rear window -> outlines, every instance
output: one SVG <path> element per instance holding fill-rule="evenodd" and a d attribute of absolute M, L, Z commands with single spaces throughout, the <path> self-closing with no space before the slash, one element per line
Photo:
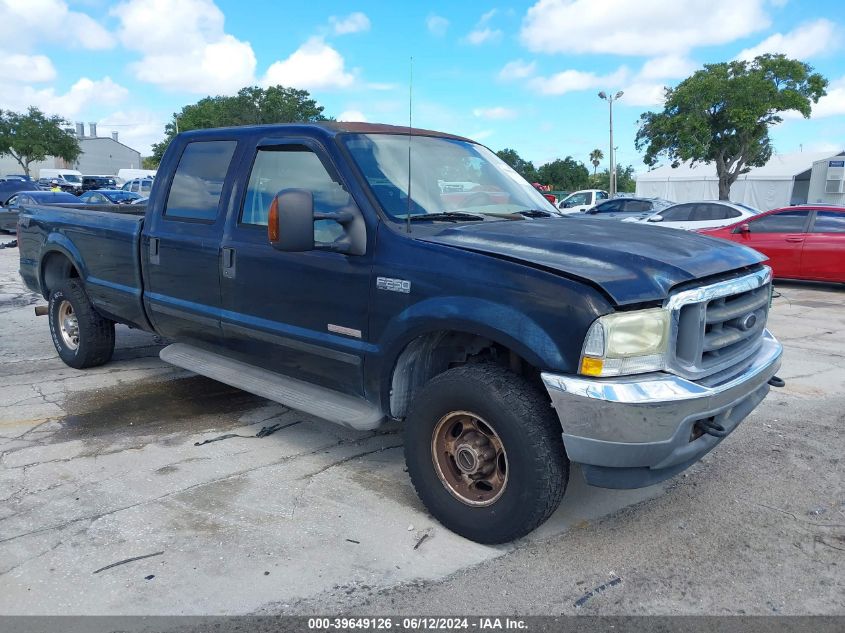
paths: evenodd
<path fill-rule="evenodd" d="M 218 213 L 218 208 L 224 182 L 236 145 L 236 141 L 196 141 L 187 145 L 180 159 L 169 191 L 164 214 L 167 218 L 204 221 L 214 221 Z"/>

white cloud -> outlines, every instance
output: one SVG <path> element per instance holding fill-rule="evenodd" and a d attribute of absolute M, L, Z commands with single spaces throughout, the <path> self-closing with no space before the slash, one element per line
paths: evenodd
<path fill-rule="evenodd" d="M 480 45 L 484 43 L 498 41 L 502 35 L 502 31 L 498 29 L 492 29 L 488 27 L 477 29 L 470 32 L 465 38 L 467 42 L 473 45 Z"/>
<path fill-rule="evenodd" d="M 663 104 L 665 91 L 665 84 L 658 82 L 651 82 L 635 80 L 634 82 L 629 84 L 624 87 L 624 93 L 621 99 L 625 105 L 634 106 L 659 106 Z"/>
<path fill-rule="evenodd" d="M 678 54 L 700 45 L 715 45 L 727 43 L 767 28 L 771 22 L 765 8 L 765 0 L 691 0 L 670 3 L 663 0 L 605 0 L 599 3 L 592 0 L 539 0 L 528 11 L 524 19 L 520 35 L 523 45 L 532 51 L 546 53 L 604 53 L 620 55 L 643 55 Z"/>
<path fill-rule="evenodd" d="M 155 84 L 167 89 L 209 94 L 230 94 L 254 81 L 256 59 L 250 44 L 224 32 L 224 15 L 212 0 L 129 0 L 112 9 L 111 13 L 120 19 L 119 37 L 126 49 L 141 52 L 142 58 L 130 66 L 139 80 Z"/>
<path fill-rule="evenodd" d="M 371 23 L 367 15 L 361 12 L 354 12 L 344 17 L 331 16 L 328 21 L 331 24 L 334 34 L 339 35 L 350 34 L 368 31 L 371 27 Z"/>
<path fill-rule="evenodd" d="M 481 15 L 473 30 L 465 36 L 464 41 L 472 45 L 480 45 L 486 43 L 490 43 L 499 41 L 504 33 L 499 29 L 492 28 L 488 25 L 497 14 L 498 10 L 494 8 Z"/>
<path fill-rule="evenodd" d="M 18 81 L 26 83 L 35 83 L 51 81 L 56 78 L 56 71 L 50 59 L 43 55 L 32 55 L 8 53 L 0 50 L 0 81 Z"/>
<path fill-rule="evenodd" d="M 479 24 L 484 24 L 488 22 L 498 13 L 498 9 L 494 8 L 486 12 L 481 16 L 479 20 Z"/>
<path fill-rule="evenodd" d="M 812 110 L 811 118 L 815 119 L 824 117 L 845 115 L 845 75 L 836 80 L 831 82 L 827 90 L 827 95 L 821 98 L 817 104 L 813 105 Z"/>
<path fill-rule="evenodd" d="M 25 49 L 45 39 L 52 44 L 61 44 L 93 50 L 111 49 L 115 44 L 115 39 L 103 26 L 85 13 L 70 10 L 67 3 L 62 0 L 3 0 L 0 4 L 0 24 L 4 26 L 3 36 L 8 43 L 13 43 L 19 49 Z"/>
<path fill-rule="evenodd" d="M 640 70 L 624 87 L 623 101 L 626 105 L 637 106 L 658 106 L 664 103 L 665 87 L 670 79 L 682 79 L 690 75 L 698 68 L 698 64 L 692 60 L 682 56 L 674 55 L 667 55 L 650 59 L 645 62 Z"/>
<path fill-rule="evenodd" d="M 359 110 L 347 110 L 342 112 L 337 118 L 338 121 L 347 122 L 366 122 L 367 120 L 366 116 Z"/>
<path fill-rule="evenodd" d="M 344 59 L 337 50 L 328 45 L 320 37 L 312 37 L 285 60 L 273 63 L 268 69 L 262 82 L 265 86 L 278 84 L 303 89 L 348 88 L 354 81 L 354 75 L 346 71 Z"/>
<path fill-rule="evenodd" d="M 98 135 L 103 136 L 110 136 L 113 131 L 118 132 L 120 142 L 140 152 L 142 156 L 150 156 L 152 144 L 159 142 L 164 136 L 164 128 L 166 121 L 161 117 L 149 111 L 140 109 L 120 110 L 106 115 L 98 120 Z"/>
<path fill-rule="evenodd" d="M 522 59 L 517 59 L 506 64 L 499 72 L 498 77 L 503 80 L 508 80 L 524 79 L 534 75 L 536 68 L 536 62 L 525 63 Z"/>
<path fill-rule="evenodd" d="M 685 78 L 692 74 L 698 67 L 698 64 L 690 59 L 679 55 L 665 55 L 667 56 L 658 57 L 647 60 L 640 71 L 639 77 L 646 80 L 653 79 L 676 79 Z"/>
<path fill-rule="evenodd" d="M 27 85 L 0 85 L 0 108 L 18 111 L 22 111 L 30 106 L 34 106 L 49 114 L 55 114 L 71 120 L 87 113 L 91 108 L 117 104 L 128 98 L 128 90 L 108 77 L 98 80 L 82 77 L 65 93 L 57 93 L 54 87 L 37 89 Z"/>
<path fill-rule="evenodd" d="M 477 108 L 472 111 L 474 117 L 497 120 L 514 118 L 517 114 L 515 110 L 499 106 L 494 107 L 484 108 Z"/>
<path fill-rule="evenodd" d="M 597 88 L 606 88 L 621 85 L 628 76 L 628 70 L 624 66 L 613 73 L 602 76 L 592 72 L 586 72 L 575 70 L 566 70 L 555 74 L 549 77 L 536 77 L 530 80 L 529 86 L 539 93 L 547 95 L 562 95 L 569 92 L 580 91 Z"/>
<path fill-rule="evenodd" d="M 782 53 L 791 58 L 805 59 L 838 47 L 840 35 L 836 26 L 832 21 L 825 19 L 819 19 L 801 25 L 786 34 L 780 33 L 773 34 L 756 46 L 744 50 L 737 55 L 737 59 L 750 60 L 759 55 L 766 53 Z"/>
<path fill-rule="evenodd" d="M 426 27 L 431 34 L 438 37 L 441 37 L 445 35 L 450 23 L 449 20 L 444 17 L 434 14 L 430 14 L 426 19 Z"/>

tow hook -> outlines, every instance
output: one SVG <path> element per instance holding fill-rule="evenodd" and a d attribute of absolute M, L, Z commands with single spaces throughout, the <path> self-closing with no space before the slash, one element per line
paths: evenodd
<path fill-rule="evenodd" d="M 44 316 L 48 315 L 49 311 L 49 306 L 35 306 L 34 310 L 36 316 Z"/>
<path fill-rule="evenodd" d="M 700 420 L 694 425 L 703 433 L 722 438 L 728 435 L 728 432 L 725 427 L 711 418 L 711 419 Z"/>
<path fill-rule="evenodd" d="M 785 381 L 781 378 L 777 376 L 773 376 L 773 377 L 769 379 L 768 384 L 773 387 L 777 388 L 781 388 L 785 386 Z"/>

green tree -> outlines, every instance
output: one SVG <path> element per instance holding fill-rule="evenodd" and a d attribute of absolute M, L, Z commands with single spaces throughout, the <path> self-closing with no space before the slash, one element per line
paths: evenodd
<path fill-rule="evenodd" d="M 496 152 L 496 155 L 511 167 L 524 178 L 530 182 L 535 182 L 538 178 L 537 170 L 532 162 L 526 160 L 519 156 L 516 150 L 508 148 Z"/>
<path fill-rule="evenodd" d="M 261 124 L 297 122 L 309 122 L 327 120 L 323 113 L 323 107 L 317 104 L 307 91 L 289 88 L 278 85 L 264 89 L 256 86 L 243 88 L 235 96 L 226 96 L 206 97 L 194 104 L 184 106 L 165 127 L 165 139 L 153 146 L 152 161 L 158 165 L 167 147 L 178 131 L 182 132 L 195 129 Z"/>
<path fill-rule="evenodd" d="M 780 113 L 795 110 L 808 119 L 813 104 L 826 94 L 827 80 L 805 63 L 784 56 L 766 54 L 749 61 L 736 61 L 706 65 L 674 88 L 666 88 L 663 112 L 647 112 L 641 115 L 635 143 L 638 150 L 645 150 L 644 162 L 652 167 L 661 156 L 666 156 L 676 168 L 682 161 L 714 163 L 719 177 L 719 199 L 729 199 L 731 185 L 752 167 L 765 165 L 773 152 L 768 128 L 782 121 Z"/>
<path fill-rule="evenodd" d="M 31 106 L 25 114 L 0 110 L 0 156 L 8 154 L 20 165 L 26 175 L 30 176 L 30 163 L 45 160 L 49 155 L 61 158 L 68 162 L 76 161 L 81 152 L 78 141 L 74 135 L 65 129 L 68 124 L 62 117 L 46 115 L 37 108 Z"/>
<path fill-rule="evenodd" d="M 600 162 L 604 157 L 602 150 L 597 148 L 590 152 L 589 159 L 592 164 L 594 168 L 594 176 L 596 175 L 596 171 Z"/>
<path fill-rule="evenodd" d="M 635 171 L 633 166 L 629 165 L 624 168 L 621 164 L 617 164 L 616 176 L 617 178 L 617 192 L 634 192 L 636 187 L 636 182 L 634 178 Z M 608 168 L 601 172 L 593 175 L 591 179 L 593 187 L 607 191 L 610 189 L 610 172 Z"/>
<path fill-rule="evenodd" d="M 160 161 L 151 156 L 142 158 L 142 169 L 148 169 L 152 170 L 157 169 L 158 165 Z"/>
<path fill-rule="evenodd" d="M 538 170 L 539 181 L 549 185 L 556 190 L 565 190 L 570 191 L 585 188 L 589 183 L 589 171 L 585 165 L 569 156 L 564 159 L 557 159 L 549 163 L 542 165 Z"/>

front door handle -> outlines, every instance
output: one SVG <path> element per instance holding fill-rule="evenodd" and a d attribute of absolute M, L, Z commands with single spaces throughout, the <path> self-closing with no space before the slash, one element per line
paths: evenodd
<path fill-rule="evenodd" d="M 222 248 L 222 271 L 224 278 L 230 279 L 234 279 L 236 275 L 236 252 L 234 248 L 228 247 Z"/>
<path fill-rule="evenodd" d="M 151 264 L 156 265 L 160 265 L 160 243 L 159 238 L 152 237 L 154 238 L 150 238 L 149 247 L 149 259 Z"/>
<path fill-rule="evenodd" d="M 804 241 L 804 236 L 793 235 L 789 235 L 785 237 L 785 241 L 787 242 L 794 243 L 800 243 Z"/>

